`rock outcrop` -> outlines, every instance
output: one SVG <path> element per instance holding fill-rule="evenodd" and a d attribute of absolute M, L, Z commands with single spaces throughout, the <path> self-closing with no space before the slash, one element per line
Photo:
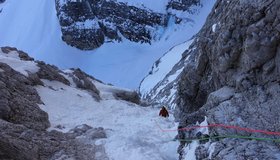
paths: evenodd
<path fill-rule="evenodd" d="M 37 61 L 37 64 L 40 69 L 39 70 L 36 74 L 37 74 L 40 79 L 46 79 L 52 81 L 58 81 L 67 85 L 70 85 L 70 83 L 65 77 L 61 75 L 62 72 L 55 66 L 47 64 L 45 64 L 45 63 L 41 61 Z"/>
<path fill-rule="evenodd" d="M 141 102 L 141 100 L 137 92 L 135 91 L 118 91 L 114 93 L 114 96 L 117 100 L 118 99 L 130 102 L 137 104 L 140 104 Z"/>
<path fill-rule="evenodd" d="M 100 92 L 93 83 L 92 80 L 96 80 L 95 78 L 85 73 L 79 69 L 73 69 L 73 73 L 72 75 L 70 74 L 74 82 L 78 88 L 89 91 L 91 93 L 92 97 L 96 99 L 97 101 L 101 100 L 100 93 Z"/>

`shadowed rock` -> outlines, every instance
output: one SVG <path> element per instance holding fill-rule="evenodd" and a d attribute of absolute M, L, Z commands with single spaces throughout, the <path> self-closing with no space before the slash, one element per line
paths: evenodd
<path fill-rule="evenodd" d="M 131 90 L 131 92 L 127 91 L 121 91 L 114 93 L 115 98 L 118 99 L 124 100 L 130 102 L 137 104 L 140 104 L 141 102 L 140 98 L 137 92 L 135 91 L 132 92 Z"/>

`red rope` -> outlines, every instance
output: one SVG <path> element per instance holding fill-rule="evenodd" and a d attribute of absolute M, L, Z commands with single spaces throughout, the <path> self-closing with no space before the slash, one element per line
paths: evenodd
<path fill-rule="evenodd" d="M 269 135 L 276 135 L 280 136 L 280 132 L 276 132 L 261 130 L 252 129 L 248 128 L 244 128 L 236 126 L 233 126 L 221 124 L 210 124 L 206 126 L 195 126 L 183 128 L 170 130 L 166 129 L 162 129 L 159 125 L 158 122 L 157 124 L 163 133 L 164 132 L 172 132 L 181 130 L 183 131 L 187 131 L 199 128 L 203 128 L 216 127 L 226 128 L 239 130 L 249 132 L 257 133 L 261 133 Z"/>

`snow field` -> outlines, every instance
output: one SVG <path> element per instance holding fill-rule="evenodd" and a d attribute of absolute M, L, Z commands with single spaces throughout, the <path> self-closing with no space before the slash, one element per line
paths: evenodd
<path fill-rule="evenodd" d="M 124 101 L 114 99 L 112 95 L 112 91 L 116 90 L 116 87 L 107 86 L 101 83 L 95 82 L 97 87 L 101 92 L 102 99 L 100 102 L 96 102 L 86 91 L 80 90 L 73 86 L 67 86 L 59 82 L 53 81 L 43 80 L 46 87 L 38 86 L 37 90 L 41 98 L 45 105 L 41 105 L 40 107 L 49 114 L 49 118 L 51 123 L 51 129 L 54 129 L 66 132 L 78 125 L 83 124 L 87 124 L 93 127 L 103 127 L 106 131 L 108 138 L 99 140 L 95 143 L 103 144 L 105 145 L 106 151 L 110 159 L 115 160 L 133 159 L 134 160 L 173 160 L 177 159 L 177 152 L 178 142 L 172 141 L 172 139 L 176 136 L 177 132 L 171 133 L 164 133 L 156 126 L 156 122 L 160 124 L 164 128 L 171 128 L 175 129 L 177 125 L 174 122 L 172 115 L 169 119 L 162 118 L 158 116 L 159 109 L 151 107 L 143 107 Z M 60 125 L 64 127 L 62 130 L 58 129 L 54 127 Z"/>

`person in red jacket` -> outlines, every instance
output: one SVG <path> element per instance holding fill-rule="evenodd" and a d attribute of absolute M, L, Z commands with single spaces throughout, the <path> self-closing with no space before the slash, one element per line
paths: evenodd
<path fill-rule="evenodd" d="M 166 108 L 163 106 L 160 111 L 159 114 L 159 116 L 165 117 L 169 117 L 169 114 Z"/>

